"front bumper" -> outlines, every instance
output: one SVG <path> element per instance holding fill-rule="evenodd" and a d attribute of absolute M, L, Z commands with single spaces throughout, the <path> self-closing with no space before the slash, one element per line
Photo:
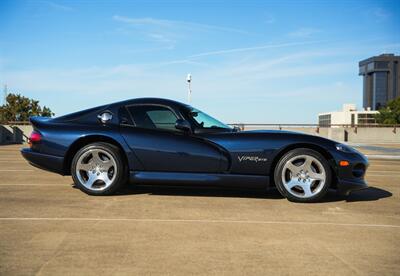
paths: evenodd
<path fill-rule="evenodd" d="M 336 160 L 337 184 L 337 189 L 339 193 L 345 195 L 349 195 L 352 191 L 364 189 L 368 187 L 367 183 L 364 178 L 369 165 L 368 160 L 365 156 L 360 153 L 343 153 L 337 156 Z M 339 163 L 342 159 L 349 162 L 349 166 L 343 167 L 340 166 Z"/>
<path fill-rule="evenodd" d="M 350 180 L 340 179 L 337 184 L 338 188 L 337 190 L 340 194 L 348 196 L 346 195 L 348 195 L 353 191 L 364 189 L 369 187 L 364 179 L 352 179 Z"/>
<path fill-rule="evenodd" d="M 56 156 L 44 154 L 36 152 L 29 148 L 23 148 L 21 151 L 22 156 L 32 165 L 41 169 L 42 169 L 64 175 L 64 159 L 65 158 Z"/>

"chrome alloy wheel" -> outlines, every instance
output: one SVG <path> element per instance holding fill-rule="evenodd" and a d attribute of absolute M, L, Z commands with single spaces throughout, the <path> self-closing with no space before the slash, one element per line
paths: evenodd
<path fill-rule="evenodd" d="M 293 195 L 297 197 L 304 198 L 309 198 L 314 196 L 320 192 L 324 186 L 326 179 L 326 173 L 324 168 L 320 161 L 314 157 L 309 155 L 298 155 L 288 160 L 285 164 L 282 171 L 282 182 L 286 190 Z"/>
<path fill-rule="evenodd" d="M 113 156 L 108 152 L 104 150 L 100 149 L 90 149 L 82 154 L 79 158 L 77 162 L 76 169 L 76 175 L 81 184 L 88 189 L 96 191 L 103 190 L 109 187 L 113 182 L 117 174 L 117 167 L 116 162 Z"/>

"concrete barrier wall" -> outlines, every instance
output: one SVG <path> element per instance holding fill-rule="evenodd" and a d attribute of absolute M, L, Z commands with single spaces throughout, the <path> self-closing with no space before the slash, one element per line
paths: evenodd
<path fill-rule="evenodd" d="M 400 143 L 400 129 L 396 129 L 392 127 L 381 127 L 359 128 L 353 128 L 337 127 L 327 128 L 305 127 L 281 127 L 281 128 L 273 126 L 265 126 L 255 127 L 251 126 L 247 127 L 245 126 L 244 130 L 255 130 L 268 129 L 275 130 L 279 129 L 283 130 L 294 131 L 323 137 L 338 141 L 344 142 L 361 143 Z"/>
<path fill-rule="evenodd" d="M 32 126 L 30 125 L 13 126 L 7 125 L 0 125 L 0 145 L 9 144 L 21 144 L 28 141 L 27 140 L 27 139 L 32 131 Z"/>
<path fill-rule="evenodd" d="M 305 127 L 281 127 L 282 130 L 294 131 L 324 137 L 338 141 L 346 141 L 347 137 L 347 142 L 360 143 L 400 143 L 400 129 L 393 130 L 395 129 L 393 127 L 383 128 L 351 128 L 337 127 L 327 128 Z M 32 126 L 30 125 L 13 126 L 5 125 L 0 125 L 0 144 L 9 144 L 26 142 L 26 137 L 28 137 L 32 131 Z M 245 125 L 245 130 L 253 130 L 268 129 L 279 130 L 280 128 L 276 126 L 265 126 L 255 127 L 251 126 L 247 127 Z"/>
<path fill-rule="evenodd" d="M 370 143 L 374 143 L 378 141 L 381 143 L 400 143 L 400 129 L 396 129 L 396 131 L 392 128 L 359 128 L 356 130 L 353 129 L 348 131 L 349 142 Z"/>

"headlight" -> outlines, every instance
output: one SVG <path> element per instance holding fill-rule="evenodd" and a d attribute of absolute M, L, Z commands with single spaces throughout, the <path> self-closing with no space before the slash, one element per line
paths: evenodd
<path fill-rule="evenodd" d="M 346 145 L 342 144 L 337 144 L 336 147 L 337 150 L 340 151 L 344 152 L 349 153 L 355 152 L 356 151 L 352 148 Z"/>

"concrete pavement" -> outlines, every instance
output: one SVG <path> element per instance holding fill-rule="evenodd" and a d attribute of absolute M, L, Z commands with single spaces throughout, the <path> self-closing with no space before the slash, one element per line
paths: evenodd
<path fill-rule="evenodd" d="M 70 177 L 63 177 L 36 169 L 28 165 L 18 153 L 19 146 L 1 146 L 0 151 L 0 275 L 34 274 L 45 275 L 70 274 L 90 275 L 107 274 L 159 274 L 182 275 L 195 274 L 234 275 L 253 274 L 257 275 L 276 274 L 326 274 L 331 275 L 398 274 L 400 267 L 400 160 L 372 160 L 367 176 L 371 188 L 353 193 L 348 197 L 340 197 L 331 191 L 324 202 L 313 204 L 296 204 L 283 199 L 276 190 L 268 192 L 249 190 L 178 187 L 127 187 L 116 196 L 102 197 L 91 197 L 74 188 Z"/>

